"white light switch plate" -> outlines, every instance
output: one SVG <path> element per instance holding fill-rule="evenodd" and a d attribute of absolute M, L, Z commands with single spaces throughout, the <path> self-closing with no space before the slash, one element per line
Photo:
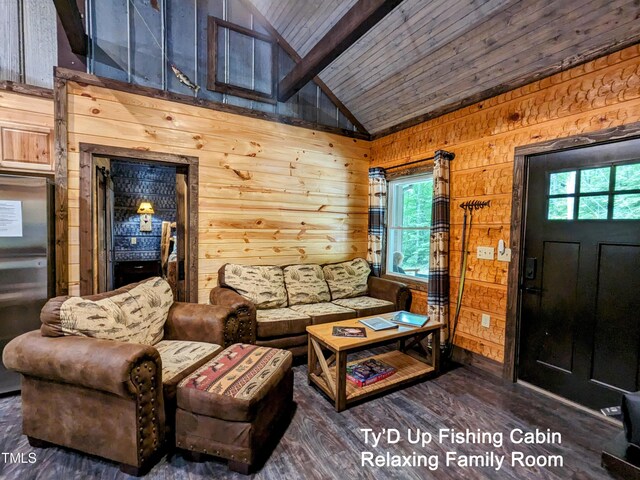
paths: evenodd
<path fill-rule="evenodd" d="M 490 315 L 486 314 L 482 314 L 482 318 L 481 323 L 482 327 L 487 328 L 491 327 L 490 326 Z"/>
<path fill-rule="evenodd" d="M 135 237 L 131 237 L 131 240 L 130 238 L 131 245 L 136 245 L 137 243 L 137 238 Z"/>
<path fill-rule="evenodd" d="M 493 260 L 494 258 L 494 248 L 492 247 L 479 247 L 481 246 L 477 247 L 477 258 L 480 259 Z"/>

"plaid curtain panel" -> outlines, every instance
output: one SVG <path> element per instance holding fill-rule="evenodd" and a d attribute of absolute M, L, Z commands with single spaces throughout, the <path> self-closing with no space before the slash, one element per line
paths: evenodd
<path fill-rule="evenodd" d="M 439 149 L 435 154 L 433 174 L 433 192 L 432 215 L 430 238 L 430 254 L 428 292 L 428 314 L 431 318 L 441 322 L 446 326 L 448 322 L 449 292 L 449 232 L 450 228 L 449 167 L 450 162 L 453 158 L 453 154 Z M 443 328 L 443 337 L 446 337 L 447 328 Z"/>
<path fill-rule="evenodd" d="M 369 170 L 369 191 L 368 246 L 367 261 L 370 263 L 372 271 L 375 276 L 380 276 L 384 249 L 385 223 L 387 191 L 387 183 L 383 168 L 373 168 Z"/>

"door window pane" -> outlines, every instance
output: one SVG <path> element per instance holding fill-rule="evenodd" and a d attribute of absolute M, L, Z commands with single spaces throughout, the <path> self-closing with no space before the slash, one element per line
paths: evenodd
<path fill-rule="evenodd" d="M 570 194 L 575 193 L 576 175 L 575 170 L 570 172 L 564 172 L 554 173 L 550 175 L 549 195 Z"/>
<path fill-rule="evenodd" d="M 553 198 L 549 199 L 549 205 L 547 218 L 550 220 L 572 220 L 574 212 L 574 197 L 564 197 L 562 198 Z"/>
<path fill-rule="evenodd" d="M 608 215 L 608 195 L 599 195 L 597 196 L 590 196 L 580 197 L 578 211 L 578 220 L 596 220 L 601 219 L 606 220 Z"/>
<path fill-rule="evenodd" d="M 605 192 L 609 190 L 610 183 L 609 183 L 611 167 L 604 168 L 582 170 L 580 174 L 580 193 L 601 192 Z"/>
<path fill-rule="evenodd" d="M 640 163 L 636 163 L 634 164 L 617 166 L 616 168 L 615 191 L 628 190 L 640 189 Z"/>
<path fill-rule="evenodd" d="M 614 195 L 613 212 L 613 219 L 640 219 L 640 194 Z"/>

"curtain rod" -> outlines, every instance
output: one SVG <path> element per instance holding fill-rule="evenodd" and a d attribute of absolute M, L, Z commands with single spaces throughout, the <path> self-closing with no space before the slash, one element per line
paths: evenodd
<path fill-rule="evenodd" d="M 435 159 L 435 156 L 430 156 L 432 157 L 429 157 L 414 161 L 407 163 L 386 168 L 385 171 L 401 168 L 404 168 L 410 165 L 417 164 L 415 163 L 420 163 L 433 160 Z M 451 152 L 447 152 L 443 151 L 442 155 L 446 157 L 451 161 L 455 159 L 455 154 Z"/>

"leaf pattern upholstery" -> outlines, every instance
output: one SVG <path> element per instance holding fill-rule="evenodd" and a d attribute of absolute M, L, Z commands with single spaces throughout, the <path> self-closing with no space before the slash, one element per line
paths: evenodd
<path fill-rule="evenodd" d="M 81 297 L 71 297 L 60 305 L 60 324 L 63 335 L 89 337 L 150 345 L 154 345 L 162 339 L 164 334 L 164 327 L 170 307 L 173 303 L 173 295 L 169 284 L 160 277 L 155 277 L 136 286 L 128 291 L 96 301 L 85 299 Z"/>
<path fill-rule="evenodd" d="M 316 264 L 301 264 L 288 266 L 284 268 L 284 278 L 290 306 L 297 305 L 317 303 L 330 301 L 330 295 L 329 288 L 325 280 L 322 268 Z"/>
<path fill-rule="evenodd" d="M 222 286 L 231 288 L 248 300 L 255 304 L 256 309 L 262 309 L 281 308 L 287 306 L 287 293 L 285 287 L 283 272 L 281 268 L 277 266 L 258 266 L 248 265 L 228 264 L 224 266 L 223 274 L 220 278 Z"/>
<path fill-rule="evenodd" d="M 211 358 L 223 349 L 220 345 L 202 342 L 169 340 L 163 340 L 154 345 L 160 355 L 162 363 L 162 382 L 166 384 L 182 373 L 190 369 L 193 365 L 207 357 Z"/>
<path fill-rule="evenodd" d="M 323 267 L 323 273 L 330 290 L 332 300 L 356 297 L 368 294 L 368 278 L 371 272 L 370 266 L 367 261 L 361 258 L 357 258 L 350 261 L 334 264 L 327 265 Z"/>

